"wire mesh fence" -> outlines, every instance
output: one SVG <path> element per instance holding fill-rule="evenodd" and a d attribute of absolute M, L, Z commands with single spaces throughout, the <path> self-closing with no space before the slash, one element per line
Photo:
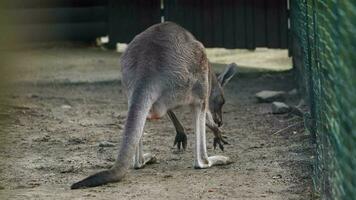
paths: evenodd
<path fill-rule="evenodd" d="M 306 115 L 307 127 L 315 137 L 316 151 L 314 173 L 314 183 L 316 191 L 322 199 L 330 199 L 345 200 L 356 199 L 356 1 L 350 0 L 302 0 L 300 1 L 291 1 L 291 31 L 293 36 L 292 47 L 294 62 L 302 90 L 306 97 L 310 110 L 310 115 Z"/>

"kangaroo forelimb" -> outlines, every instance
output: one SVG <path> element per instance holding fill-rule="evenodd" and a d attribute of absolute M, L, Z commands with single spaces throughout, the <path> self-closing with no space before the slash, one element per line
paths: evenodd
<path fill-rule="evenodd" d="M 176 130 L 176 136 L 174 141 L 174 145 L 173 146 L 177 145 L 178 150 L 180 150 L 182 146 L 185 151 L 187 144 L 187 136 L 185 132 L 185 130 L 183 126 L 177 118 L 173 111 L 169 110 L 167 113 L 173 123 Z"/>
<path fill-rule="evenodd" d="M 223 138 L 227 138 L 222 134 L 223 132 L 217 125 L 213 125 L 208 123 L 206 124 L 211 131 L 212 129 L 212 131 L 214 135 L 214 139 L 213 144 L 215 150 L 216 148 L 216 146 L 219 145 L 219 148 L 223 151 L 224 151 L 224 147 L 223 144 L 230 144 Z"/>

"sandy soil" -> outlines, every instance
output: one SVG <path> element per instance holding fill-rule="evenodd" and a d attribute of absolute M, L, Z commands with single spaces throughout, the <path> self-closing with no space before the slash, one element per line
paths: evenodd
<path fill-rule="evenodd" d="M 116 157 L 127 110 L 125 97 L 119 80 L 118 55 L 112 52 L 95 49 L 85 50 L 61 49 L 44 49 L 22 52 L 22 55 L 42 55 L 22 68 L 29 73 L 40 74 L 36 78 L 19 71 L 17 77 L 22 80 L 12 84 L 16 86 L 1 95 L 6 99 L 6 108 L 0 114 L 8 118 L 10 123 L 2 128 L 0 156 L 0 199 L 159 199 L 265 199 L 269 200 L 310 199 L 311 193 L 311 179 L 312 147 L 310 136 L 305 132 L 300 118 L 288 114 L 280 115 L 271 114 L 270 104 L 258 104 L 254 97 L 255 92 L 265 89 L 283 90 L 287 91 L 295 87 L 292 76 L 288 73 L 243 74 L 233 79 L 226 89 L 227 102 L 224 108 L 224 129 L 230 145 L 225 146 L 225 153 L 212 148 L 212 133 L 208 131 L 208 155 L 220 154 L 228 156 L 235 162 L 229 165 L 200 170 L 192 169 L 193 155 L 192 149 L 194 138 L 191 121 L 192 115 L 187 107 L 176 112 L 188 131 L 188 149 L 184 152 L 179 152 L 172 146 L 175 134 L 173 126 L 167 117 L 159 121 L 146 123 L 144 142 L 146 151 L 154 153 L 158 158 L 158 163 L 147 166 L 143 169 L 131 171 L 123 181 L 96 188 L 74 191 L 69 189 L 70 184 L 100 170 L 108 168 L 112 165 Z M 85 65 L 89 65 L 88 70 L 92 69 L 105 78 L 80 79 L 79 74 L 85 74 Z M 118 145 L 112 147 L 99 147 L 99 142 L 108 141 Z M 67 71 L 82 65 L 76 75 Z M 299 98 L 290 98 L 287 103 L 296 104 Z M 291 128 L 277 133 L 281 129 L 294 124 Z M 70 77 L 75 78 L 79 81 L 71 81 Z M 30 66 L 39 70 L 29 70 Z M 88 77 L 92 77 L 94 73 L 88 73 Z"/>

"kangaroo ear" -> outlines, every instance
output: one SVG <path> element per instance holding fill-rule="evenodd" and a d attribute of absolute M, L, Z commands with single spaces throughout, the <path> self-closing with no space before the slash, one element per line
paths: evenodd
<path fill-rule="evenodd" d="M 232 64 L 227 65 L 226 69 L 220 74 L 219 73 L 218 80 L 221 85 L 221 86 L 225 86 L 229 81 L 237 72 L 237 65 L 234 63 L 230 63 Z"/>

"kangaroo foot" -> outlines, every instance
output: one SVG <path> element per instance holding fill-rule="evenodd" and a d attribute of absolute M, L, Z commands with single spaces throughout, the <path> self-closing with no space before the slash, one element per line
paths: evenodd
<path fill-rule="evenodd" d="M 194 167 L 196 169 L 202 169 L 207 168 L 218 165 L 227 165 L 232 163 L 228 157 L 217 155 L 218 156 L 213 156 L 209 157 L 206 159 L 202 159 L 195 162 Z"/>
<path fill-rule="evenodd" d="M 71 185 L 71 189 L 76 189 L 85 188 L 94 187 L 102 185 L 109 183 L 117 182 L 121 180 L 123 178 L 124 174 L 125 173 L 118 173 L 117 171 L 113 170 L 105 170 L 90 176 L 82 180 Z"/>
<path fill-rule="evenodd" d="M 184 133 L 179 133 L 177 132 L 174 142 L 174 145 L 173 146 L 177 145 L 178 150 L 182 150 L 181 149 L 182 146 L 183 150 L 185 150 L 187 146 L 187 137 L 186 133 L 182 132 Z"/>
<path fill-rule="evenodd" d="M 152 153 L 146 153 L 143 155 L 143 159 L 138 160 L 140 161 L 135 161 L 134 165 L 134 169 L 140 169 L 144 167 L 146 165 L 153 164 L 157 162 L 157 160 L 156 156 L 151 154 Z"/>
<path fill-rule="evenodd" d="M 218 155 L 216 156 L 214 156 L 208 157 L 209 162 L 211 165 L 212 166 L 223 165 L 227 165 L 233 163 L 230 159 L 231 158 L 227 157 Z"/>

